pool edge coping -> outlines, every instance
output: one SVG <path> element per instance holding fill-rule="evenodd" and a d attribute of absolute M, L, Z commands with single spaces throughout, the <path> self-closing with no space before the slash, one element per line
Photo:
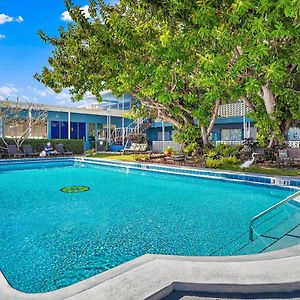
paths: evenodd
<path fill-rule="evenodd" d="M 258 293 L 258 288 L 263 292 L 270 292 L 277 293 L 297 291 L 300 296 L 300 245 L 284 249 L 265 253 L 239 256 L 180 256 L 153 254 L 146 254 L 109 270 L 63 288 L 45 293 L 30 294 L 19 291 L 10 286 L 4 275 L 0 271 L 0 298 L 12 300 L 43 300 L 76 299 L 86 299 L 91 296 L 86 294 L 96 293 L 92 299 L 160 299 L 175 290 L 194 292 L 204 291 L 208 293 L 217 292 L 224 293 L 232 290 L 241 293 Z M 248 280 L 244 278 L 237 281 L 238 272 L 243 272 L 243 268 L 254 269 L 258 272 L 257 277 L 252 277 Z M 268 280 L 274 269 L 282 270 L 285 265 L 289 266 L 289 276 L 296 279 L 288 282 L 284 272 L 276 274 L 276 281 Z M 141 275 L 135 277 L 134 272 L 139 272 L 149 277 L 149 267 L 153 272 L 151 278 L 144 281 L 144 286 L 135 284 L 143 280 Z M 133 289 L 126 289 L 128 293 L 115 297 L 111 294 L 118 294 L 118 289 L 129 284 Z M 178 283 L 178 274 L 168 271 L 168 268 L 172 270 L 180 267 L 181 272 L 180 276 L 186 279 Z M 207 276 L 206 271 L 212 269 L 217 270 Z M 202 268 L 193 268 L 195 264 L 200 264 Z M 183 268 L 188 263 L 188 271 Z M 115 287 L 108 290 L 107 285 Z M 195 276 L 200 278 L 195 283 Z M 174 275 L 174 280 L 169 279 Z M 198 276 L 194 273 L 198 271 Z M 216 277 L 216 282 L 212 281 Z M 150 286 L 151 292 L 148 291 Z M 132 278 L 129 280 L 130 274 Z"/>

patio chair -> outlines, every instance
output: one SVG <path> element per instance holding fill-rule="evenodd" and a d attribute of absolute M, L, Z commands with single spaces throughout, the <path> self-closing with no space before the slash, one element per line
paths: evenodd
<path fill-rule="evenodd" d="M 179 154 L 177 155 L 173 155 L 172 158 L 174 161 L 175 162 L 184 162 L 186 160 L 186 156 L 183 154 Z"/>
<path fill-rule="evenodd" d="M 124 149 L 121 151 L 124 155 L 125 153 L 130 154 L 141 154 L 146 153 L 151 154 L 151 151 L 147 151 L 148 147 L 148 144 L 146 143 L 140 144 L 136 143 L 132 143 L 129 149 Z"/>
<path fill-rule="evenodd" d="M 71 155 L 75 154 L 71 151 L 66 151 L 63 144 L 58 144 L 54 146 L 56 147 L 55 148 L 58 152 L 58 154 L 67 155 Z"/>
<path fill-rule="evenodd" d="M 24 145 L 22 146 L 23 150 L 23 154 L 24 152 L 26 156 L 33 157 L 39 156 L 39 153 L 33 150 L 32 145 Z"/>
<path fill-rule="evenodd" d="M 7 150 L 9 158 L 13 157 L 14 158 L 21 158 L 26 156 L 25 153 L 22 152 L 17 150 L 17 146 L 15 145 L 8 145 L 7 148 Z"/>
<path fill-rule="evenodd" d="M 6 149 L 4 149 L 0 147 L 0 159 L 3 158 L 5 158 L 7 156 L 7 152 Z"/>
<path fill-rule="evenodd" d="M 293 164 L 300 163 L 300 149 L 296 148 L 286 148 L 278 151 L 278 153 L 277 162 L 280 164 L 285 164 L 285 163 L 289 164 Z"/>
<path fill-rule="evenodd" d="M 182 154 L 177 154 L 179 155 L 166 156 L 165 155 L 164 160 L 165 162 L 174 163 L 184 163 L 186 160 L 186 155 Z"/>

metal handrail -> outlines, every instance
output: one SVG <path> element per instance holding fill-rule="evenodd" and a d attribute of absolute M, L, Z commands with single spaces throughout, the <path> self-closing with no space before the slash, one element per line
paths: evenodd
<path fill-rule="evenodd" d="M 297 192 L 289 196 L 283 200 L 265 210 L 254 217 L 252 219 L 249 224 L 249 238 L 252 242 L 254 239 L 254 228 L 253 224 L 259 219 L 275 209 L 283 205 L 287 202 L 297 197 L 298 196 L 300 196 L 300 191 L 297 191 Z"/>

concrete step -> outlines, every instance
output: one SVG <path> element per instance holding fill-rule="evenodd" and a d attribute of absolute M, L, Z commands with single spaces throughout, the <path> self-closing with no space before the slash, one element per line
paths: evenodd
<path fill-rule="evenodd" d="M 300 223 L 300 213 L 297 212 L 291 216 L 290 216 L 281 222 L 281 223 L 274 227 L 268 230 L 262 234 L 265 237 L 279 239 L 289 232 L 290 231 L 297 227 Z"/>
<path fill-rule="evenodd" d="M 284 235 L 281 239 L 277 240 L 276 241 L 276 242 L 272 244 L 263 250 L 262 252 L 268 252 L 282 249 L 298 245 L 299 243 L 300 245 L 300 237 L 296 237 L 288 235 Z"/>
<path fill-rule="evenodd" d="M 231 255 L 243 255 L 257 253 L 265 251 L 271 251 L 276 248 L 281 249 L 287 247 L 296 242 L 292 235 L 293 232 L 295 238 L 300 237 L 300 209 L 287 205 L 280 210 L 272 213 L 267 219 L 263 220 L 255 226 L 255 241 L 250 241 L 248 232 L 243 233 L 238 237 L 225 244 L 219 249 L 210 255 L 216 256 Z M 275 245 L 284 235 L 291 233 L 291 238 L 285 239 L 275 246 Z"/>
<path fill-rule="evenodd" d="M 242 234 L 238 237 L 224 244 L 223 246 L 210 255 L 216 256 L 233 255 L 239 255 L 239 250 L 243 255 L 247 252 L 252 253 L 256 253 L 264 249 L 273 242 L 266 238 L 267 239 L 262 239 L 254 244 L 249 239 L 249 232 L 247 231 Z M 261 234 L 285 220 L 293 213 L 293 210 L 285 208 L 278 210 L 257 224 L 255 228 L 259 235 Z M 249 245 L 249 251 L 248 248 L 241 250 L 246 246 Z"/>
<path fill-rule="evenodd" d="M 297 212 L 286 218 L 277 225 L 269 229 L 256 239 L 252 242 L 249 243 L 237 251 L 234 255 L 243 255 L 252 253 L 257 252 L 267 252 L 277 250 L 296 245 L 300 243 L 300 213 Z M 289 235 L 294 232 L 295 236 Z"/>
<path fill-rule="evenodd" d="M 258 253 L 262 251 L 277 241 L 276 239 L 264 237 L 261 236 L 259 237 L 253 241 L 249 242 L 245 245 L 236 251 L 233 255 L 244 255 L 249 254 Z"/>

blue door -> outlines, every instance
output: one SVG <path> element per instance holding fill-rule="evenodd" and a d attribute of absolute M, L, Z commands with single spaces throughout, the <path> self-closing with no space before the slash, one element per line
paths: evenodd
<path fill-rule="evenodd" d="M 60 133 L 61 133 L 60 136 L 61 139 L 68 139 L 68 122 L 60 122 L 60 130 L 61 128 Z"/>
<path fill-rule="evenodd" d="M 78 135 L 79 139 L 83 139 L 84 136 L 85 138 L 86 132 L 86 124 L 84 123 L 80 123 L 78 124 L 79 126 L 79 133 Z"/>
<path fill-rule="evenodd" d="M 54 139 L 59 139 L 59 122 L 57 121 L 51 121 L 51 138 Z"/>
<path fill-rule="evenodd" d="M 78 139 L 78 123 L 76 122 L 71 122 L 71 139 Z"/>

